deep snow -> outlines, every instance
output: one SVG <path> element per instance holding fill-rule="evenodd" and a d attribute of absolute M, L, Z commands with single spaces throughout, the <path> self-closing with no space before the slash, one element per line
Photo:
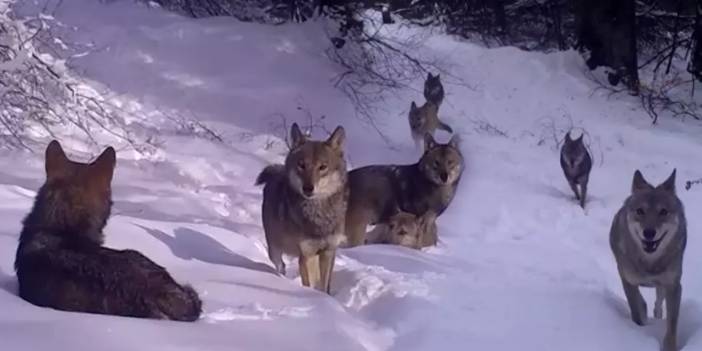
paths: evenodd
<path fill-rule="evenodd" d="M 324 116 L 328 129 L 341 122 L 347 130 L 347 153 L 353 167 L 373 163 L 410 163 L 417 159 L 405 117 L 411 100 L 421 101 L 421 81 L 416 82 L 417 89 L 390 100 L 376 120 L 391 145 L 355 117 L 351 104 L 330 82 L 341 71 L 322 55 L 328 40 L 317 24 L 269 26 L 238 22 L 230 18 L 194 20 L 129 1 L 65 0 L 47 21 L 69 46 L 67 66 L 135 114 L 150 117 L 157 128 L 161 112 L 176 111 L 199 118 L 224 136 L 223 144 L 162 129 L 163 146 L 151 157 L 139 157 L 134 152 L 120 151 L 113 188 L 114 214 L 106 229 L 108 246 L 136 248 L 169 269 L 180 281 L 189 282 L 203 295 L 205 314 L 194 324 L 68 313 L 34 307 L 17 297 L 12 265 L 21 220 L 31 206 L 33 195 L 43 180 L 42 149 L 35 155 L 5 151 L 0 157 L 0 218 L 6 224 L 0 231 L 0 338 L 3 349 L 22 350 L 44 349 L 69 350 L 86 346 L 96 350 L 571 350 L 657 350 L 665 327 L 657 320 L 642 328 L 631 323 L 607 240 L 611 218 L 629 192 L 633 171 L 639 168 L 652 183 L 659 183 L 677 166 L 679 194 L 687 209 L 689 238 L 685 266 L 679 340 L 686 350 L 702 350 L 702 299 L 700 223 L 695 214 L 702 210 L 702 188 L 684 191 L 682 181 L 702 176 L 699 152 L 701 127 L 698 123 L 662 118 L 655 128 L 632 96 L 609 97 L 590 80 L 582 59 L 574 51 L 549 54 L 523 52 L 514 48 L 489 49 L 436 34 L 421 47 L 421 54 L 438 57 L 471 86 L 444 83 L 448 95 L 440 114 L 462 137 L 467 168 L 453 204 L 439 220 L 440 246 L 422 252 L 382 245 L 340 250 L 332 285 L 332 297 L 302 287 L 294 264 L 285 279 L 274 274 L 266 255 L 260 219 L 261 189 L 252 184 L 258 172 L 268 163 L 281 161 L 285 149 L 277 127 L 281 120 L 305 122 L 309 116 Z M 576 205 L 559 166 L 556 142 L 569 127 L 585 128 L 596 163 L 590 178 L 590 198 L 585 211 Z M 73 158 L 86 160 L 100 150 L 85 151 L 79 141 L 67 137 L 64 143 Z M 31 0 L 14 7 L 19 15 L 36 15 L 38 6 Z"/>

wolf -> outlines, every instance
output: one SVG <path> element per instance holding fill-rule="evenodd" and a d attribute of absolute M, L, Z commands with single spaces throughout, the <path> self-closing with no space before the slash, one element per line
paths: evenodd
<path fill-rule="evenodd" d="M 592 159 L 583 141 L 583 135 L 574 140 L 570 137 L 570 132 L 567 132 L 564 143 L 561 149 L 560 159 L 560 163 L 567 181 L 579 202 L 581 207 L 584 208 L 587 194 L 587 186 L 592 165 Z M 580 192 L 578 189 L 578 184 L 580 187 Z"/>
<path fill-rule="evenodd" d="M 647 320 L 647 307 L 638 287 L 656 287 L 656 296 L 654 310 L 654 317 L 659 319 L 663 317 L 662 302 L 666 303 L 667 330 L 661 346 L 661 351 L 677 351 L 677 330 L 682 288 L 681 283 L 683 257 L 687 239 L 686 219 L 682 202 L 676 195 L 675 186 L 676 169 L 667 180 L 655 187 L 648 183 L 637 169 L 634 175 L 631 194 L 614 217 L 610 232 L 610 245 L 613 252 L 633 322 L 642 326 Z"/>
<path fill-rule="evenodd" d="M 422 107 L 417 107 L 416 103 L 412 100 L 408 117 L 410 126 L 412 137 L 418 147 L 419 146 L 424 135 L 428 133 L 433 135 L 436 129 L 441 129 L 449 133 L 454 133 L 451 127 L 440 120 L 438 116 L 438 105 L 428 100 Z"/>
<path fill-rule="evenodd" d="M 366 225 L 371 224 L 385 223 L 398 209 L 420 216 L 430 211 L 438 217 L 444 212 L 453 199 L 460 181 L 464 167 L 462 154 L 459 148 L 459 138 L 455 134 L 447 144 L 437 143 L 430 134 L 425 134 L 425 150 L 418 163 L 407 165 L 371 165 L 355 169 L 349 172 L 350 197 L 346 217 L 346 237 L 348 246 L 362 245 L 365 241 Z"/>
<path fill-rule="evenodd" d="M 431 102 L 437 106 L 438 109 L 443 101 L 445 95 L 443 86 L 440 79 L 440 73 L 434 76 L 430 71 L 424 83 L 424 87 L 423 94 L 426 100 Z"/>
<path fill-rule="evenodd" d="M 436 245 L 437 241 L 437 237 L 436 214 L 430 211 L 421 216 L 417 216 L 411 213 L 402 211 L 398 209 L 396 213 L 390 217 L 386 223 L 378 223 L 373 230 L 366 234 L 366 244 L 391 244 L 403 246 L 416 249 Z"/>
<path fill-rule="evenodd" d="M 104 238 L 103 230 L 109 217 L 111 208 L 111 183 L 116 162 L 115 150 L 109 146 L 96 160 L 88 164 L 69 160 L 58 141 L 53 140 L 48 146 L 45 153 L 46 180 L 37 193 L 34 204 L 28 216 L 24 219 L 15 261 L 20 297 L 34 305 L 68 311 L 183 321 L 196 321 L 200 316 L 202 305 L 197 293 L 190 286 L 177 284 L 166 270 L 135 250 L 116 250 L 103 246 Z"/>
<path fill-rule="evenodd" d="M 257 176 L 256 185 L 263 185 L 262 220 L 270 259 L 280 274 L 285 276 L 285 265 L 282 258 L 282 254 L 298 257 L 301 278 L 304 285 L 325 292 L 329 294 L 336 249 L 344 238 L 343 234 L 349 193 L 346 162 L 344 156 L 343 145 L 345 134 L 343 127 L 338 126 L 326 141 L 307 140 L 295 122 L 291 128 L 292 147 L 285 160 L 285 165 L 269 165 Z"/>

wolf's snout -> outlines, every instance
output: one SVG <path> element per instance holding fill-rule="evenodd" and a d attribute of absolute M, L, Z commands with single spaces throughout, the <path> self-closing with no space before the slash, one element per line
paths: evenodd
<path fill-rule="evenodd" d="M 644 229 L 643 234 L 644 238 L 647 240 L 652 240 L 655 238 L 656 234 L 656 230 L 654 229 Z"/>
<path fill-rule="evenodd" d="M 446 172 L 441 172 L 439 175 L 442 182 L 446 182 L 448 179 L 448 173 Z"/>
<path fill-rule="evenodd" d="M 314 186 L 312 185 L 303 185 L 302 189 L 305 196 L 309 196 L 308 197 L 312 195 L 314 191 Z"/>

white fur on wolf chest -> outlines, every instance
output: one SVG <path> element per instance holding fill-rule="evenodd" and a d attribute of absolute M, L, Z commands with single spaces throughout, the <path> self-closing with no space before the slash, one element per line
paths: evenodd
<path fill-rule="evenodd" d="M 672 285 L 678 282 L 680 278 L 678 273 L 673 269 L 667 269 L 661 272 L 653 273 L 637 269 L 632 265 L 626 265 L 625 267 L 621 267 L 620 270 L 622 275 L 626 281 L 633 285 L 648 287 L 667 286 Z"/>
<path fill-rule="evenodd" d="M 347 206 L 346 201 L 334 201 L 331 199 L 311 199 L 300 202 L 301 221 L 300 230 L 303 238 L 300 241 L 300 249 L 303 253 L 312 254 L 328 248 L 334 248 L 340 245 L 344 237 L 343 231 L 346 209 Z"/>
<path fill-rule="evenodd" d="M 426 210 L 430 209 L 438 213 L 443 212 L 448 206 L 454 197 L 457 179 L 454 182 L 441 185 L 432 184 L 421 188 L 414 188 L 407 178 L 402 176 L 401 172 L 398 168 L 394 168 L 393 171 L 397 180 L 399 180 L 399 188 L 401 193 L 406 195 L 399 201 L 402 209 L 419 215 L 423 214 Z M 416 199 L 411 202 L 408 198 Z M 406 196 L 410 194 L 415 196 Z"/>

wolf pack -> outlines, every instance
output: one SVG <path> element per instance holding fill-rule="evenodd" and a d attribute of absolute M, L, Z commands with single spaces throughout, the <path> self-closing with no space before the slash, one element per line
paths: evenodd
<path fill-rule="evenodd" d="M 429 73 L 424 85 L 425 103 L 420 107 L 412 100 L 408 116 L 412 139 L 423 149 L 417 163 L 401 165 L 386 164 L 370 165 L 348 170 L 344 154 L 345 130 L 340 125 L 324 140 L 313 140 L 294 123 L 290 130 L 290 149 L 283 163 L 266 166 L 256 178 L 255 185 L 263 185 L 262 220 L 269 258 L 280 276 L 286 276 L 285 255 L 297 259 L 302 285 L 330 294 L 337 249 L 372 244 L 388 244 L 420 249 L 436 245 L 439 241 L 436 221 L 453 201 L 465 167 L 459 139 L 451 127 L 439 119 L 438 112 L 445 95 L 440 76 Z M 53 140 L 45 151 L 45 181 L 37 193 L 33 206 L 23 222 L 15 262 L 20 297 L 34 305 L 67 311 L 182 321 L 197 321 L 202 313 L 202 303 L 198 294 L 191 286 L 176 282 L 166 269 L 136 250 L 117 250 L 104 246 L 104 229 L 111 211 L 111 185 L 116 163 L 115 150 L 110 146 L 90 164 L 69 160 L 59 142 Z M 646 324 L 647 307 L 639 287 L 653 287 L 656 293 L 653 314 L 655 318 L 663 318 L 663 301 L 666 307 L 667 329 L 660 349 L 664 351 L 677 351 L 677 333 L 681 294 L 682 261 L 686 243 L 686 222 L 683 205 L 675 192 L 675 170 L 661 185 L 651 185 L 637 169 L 633 177 L 631 192 L 614 216 L 609 236 L 611 246 L 633 322 L 639 325 Z M 561 167 L 579 205 L 585 209 L 592 158 L 581 135 L 573 140 L 569 131 L 565 136 L 560 155 Z M 433 136 L 437 128 L 453 135 L 447 143 L 437 142 Z"/>

